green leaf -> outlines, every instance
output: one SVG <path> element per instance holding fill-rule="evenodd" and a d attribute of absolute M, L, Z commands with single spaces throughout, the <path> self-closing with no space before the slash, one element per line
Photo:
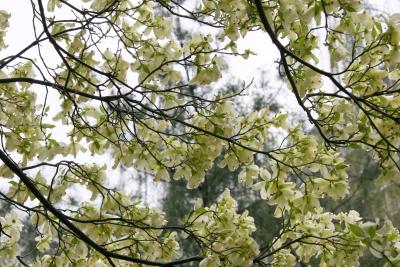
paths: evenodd
<path fill-rule="evenodd" d="M 362 237 L 366 236 L 365 235 L 364 231 L 363 230 L 359 225 L 353 224 L 349 224 L 349 228 L 351 232 L 357 236 Z"/>

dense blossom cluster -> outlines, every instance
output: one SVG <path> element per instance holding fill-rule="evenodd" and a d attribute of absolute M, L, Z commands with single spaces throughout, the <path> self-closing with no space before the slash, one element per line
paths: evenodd
<path fill-rule="evenodd" d="M 202 266 L 250 266 L 254 263 L 276 266 L 295 266 L 297 262 L 319 261 L 320 266 L 357 266 L 359 257 L 367 250 L 392 266 L 400 265 L 400 233 L 389 221 L 365 222 L 356 211 L 335 214 L 324 210 L 320 202 L 324 198 L 343 199 L 349 191 L 347 165 L 336 148 L 340 147 L 361 148 L 372 152 L 381 167 L 380 181 L 388 184 L 400 178 L 399 156 L 400 136 L 400 96 L 398 86 L 400 75 L 400 15 L 378 18 L 368 15 L 359 0 L 301 0 L 246 1 L 242 0 L 203 0 L 193 7 L 181 1 L 86 0 L 82 1 L 38 0 L 32 2 L 36 39 L 20 52 L 0 59 L 0 122 L 1 152 L 0 183 L 8 185 L 0 193 L 0 199 L 31 215 L 31 222 L 37 233 L 37 248 L 41 253 L 32 266 L 115 266 L 170 265 L 197 261 Z M 199 200 L 193 210 L 180 222 L 167 222 L 161 210 L 149 208 L 109 185 L 109 170 L 121 166 L 145 172 L 157 181 L 185 180 L 188 189 L 199 187 L 214 164 L 231 171 L 240 170 L 238 179 L 244 186 L 256 191 L 267 204 L 276 207 L 274 215 L 283 221 L 282 231 L 269 246 L 259 246 L 251 236 L 257 229 L 247 211 L 238 213 L 236 203 L 227 189 L 216 204 L 204 208 Z M 238 114 L 234 102 L 238 95 L 224 95 L 209 89 L 222 79 L 226 65 L 224 57 L 228 55 L 241 56 L 246 59 L 253 54 L 250 50 L 238 51 L 236 42 L 255 30 L 264 31 L 280 52 L 280 67 L 299 104 L 319 135 L 314 136 L 304 132 L 300 124 L 289 124 L 287 114 L 270 112 L 268 107 L 246 114 Z M 22 225 L 20 217 L 13 211 L 0 220 L 0 266 L 11 264 L 16 258 Z M 210 29 L 216 34 L 193 33 L 189 40 L 179 40 L 173 32 L 177 17 Z M 183 259 L 179 242 L 182 238 L 193 240 L 204 254 Z M 90 200 L 67 208 L 63 206 L 71 191 L 84 189 L 89 192 Z M 0 10 L 0 49 L 6 50 L 6 34 L 11 14 Z M 279 130 L 286 137 L 279 146 L 266 150 L 272 132 Z M 318 57 L 328 50 L 333 72 L 319 68 Z M 103 165 L 96 163 L 96 158 L 110 152 L 115 161 Z M 78 163 L 79 155 L 93 155 L 93 164 Z M 261 166 L 255 159 L 257 155 L 265 158 Z M 44 47 L 55 54 L 43 54 Z"/>

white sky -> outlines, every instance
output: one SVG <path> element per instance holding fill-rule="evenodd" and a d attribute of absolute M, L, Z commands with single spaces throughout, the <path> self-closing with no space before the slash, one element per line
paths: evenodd
<path fill-rule="evenodd" d="M 232 57 L 228 59 L 229 71 L 233 77 L 243 80 L 248 83 L 254 78 L 259 79 L 261 69 L 267 69 L 269 77 L 277 77 L 275 61 L 278 57 L 277 49 L 271 49 L 271 43 L 267 35 L 259 32 L 260 33 L 249 33 L 245 40 L 240 40 L 238 44 L 239 51 L 249 48 L 253 51 L 257 53 L 257 56 L 251 56 L 247 61 L 239 57 Z M 7 32 L 6 39 L 8 47 L 0 52 L 0 58 L 14 54 L 24 48 L 35 39 L 32 27 L 32 9 L 30 1 L 23 0 L 3 1 L 0 1 L 0 10 L 5 10 L 12 14 L 9 21 L 10 26 Z M 104 162 L 108 162 L 112 161 L 109 154 L 94 159 L 87 155 L 79 153 L 77 160 L 81 162 L 89 162 L 94 160 Z M 150 191 L 161 192 L 164 185 L 161 183 L 154 183 L 149 178 L 146 183 L 142 185 L 142 190 L 146 188 Z M 122 176 L 128 178 L 131 174 L 129 172 L 122 174 L 117 171 L 113 171 L 110 175 L 111 177 Z M 67 142 L 67 140 L 63 139 L 63 134 L 67 131 L 64 129 L 58 129 L 59 136 L 52 136 Z M 279 87 L 282 83 L 273 78 L 271 80 L 273 87 Z M 152 201 L 154 194 L 150 193 L 145 201 L 153 204 L 157 202 Z M 129 191 L 133 192 L 141 189 L 130 185 L 124 188 L 131 188 Z M 58 57 L 50 46 L 49 49 L 44 51 L 54 53 L 55 63 Z M 38 98 L 43 97 L 44 90 L 37 90 Z M 286 92 L 286 96 L 281 96 L 282 101 L 286 100 L 292 96 Z M 75 192 L 71 195 L 79 196 L 86 195 L 81 192 Z M 112 185 L 121 181 L 114 179 Z M 50 98 L 58 96 L 55 92 Z M 266 91 L 271 88 L 265 88 Z M 32 50 L 36 51 L 36 47 Z M 291 101 L 290 102 L 294 101 L 294 97 Z M 288 105 L 293 107 L 294 105 Z"/>
<path fill-rule="evenodd" d="M 249 83 L 253 78 L 260 79 L 260 70 L 267 70 L 265 80 L 270 79 L 271 88 L 265 88 L 266 91 L 275 88 L 279 88 L 283 82 L 275 78 L 278 76 L 277 71 L 277 64 L 273 62 L 279 57 L 277 49 L 272 45 L 270 40 L 266 33 L 260 32 L 249 32 L 245 39 L 238 42 L 238 50 L 243 51 L 246 47 L 257 53 L 257 56 L 252 56 L 246 61 L 240 57 L 236 57 L 228 59 L 229 71 L 231 75 Z M 20 50 L 35 39 L 32 30 L 32 14 L 30 1 L 22 0 L 14 0 L 10 1 L 2 0 L 0 3 L 0 10 L 5 10 L 12 14 L 10 21 L 10 28 L 7 33 L 7 38 L 8 48 L 0 51 L 0 58 L 7 56 Z M 400 0 L 375 1 L 371 0 L 369 2 L 377 9 L 387 12 L 392 13 L 400 12 Z M 282 90 L 278 96 L 277 100 L 281 103 L 285 105 L 287 111 L 291 111 L 300 112 L 300 111 L 293 96 L 285 90 Z M 149 181 L 144 185 L 151 190 L 161 192 L 163 184 L 155 184 Z M 326 67 L 328 63 L 322 59 L 321 64 Z M 156 204 L 150 199 L 146 200 L 152 204 Z M 108 155 L 107 158 L 102 160 L 108 161 L 111 160 Z"/>

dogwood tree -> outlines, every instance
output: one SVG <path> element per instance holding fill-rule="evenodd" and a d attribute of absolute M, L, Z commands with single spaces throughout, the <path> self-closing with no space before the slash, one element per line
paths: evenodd
<path fill-rule="evenodd" d="M 326 212 L 319 202 L 324 198 L 340 199 L 346 196 L 349 186 L 346 161 L 340 157 L 339 148 L 357 148 L 369 151 L 380 165 L 380 182 L 392 185 L 399 179 L 400 111 L 399 81 L 400 75 L 400 15 L 370 17 L 359 0 L 278 0 L 204 0 L 200 2 L 171 0 L 81 0 L 31 0 L 33 40 L 17 53 L 5 54 L 6 48 L 16 41 L 6 39 L 11 14 L 6 10 L 0 11 L 0 86 L 1 200 L 14 206 L 14 210 L 0 219 L 0 265 L 68 266 L 169 266 L 197 262 L 202 266 L 293 266 L 297 263 L 317 262 L 321 266 L 356 266 L 365 251 L 385 260 L 387 266 L 400 266 L 400 234 L 389 221 L 364 221 L 355 210 L 338 213 Z M 265 204 L 275 207 L 275 215 L 282 221 L 280 233 L 269 244 L 257 244 L 251 235 L 257 230 L 247 211 L 237 213 L 237 203 L 226 189 L 217 202 L 204 207 L 200 198 L 191 212 L 178 222 L 166 222 L 162 210 L 150 208 L 110 185 L 110 169 L 120 166 L 145 172 L 157 181 L 184 180 L 189 191 L 203 183 L 206 172 L 214 165 L 240 172 L 237 178 L 245 186 L 259 193 Z M 280 53 L 277 65 L 298 103 L 320 136 L 306 135 L 301 126 L 288 123 L 286 114 L 271 114 L 267 108 L 239 116 L 232 101 L 242 94 L 221 94 L 211 88 L 223 77 L 226 55 L 241 56 L 251 64 L 251 50 L 238 51 L 237 42 L 251 31 L 262 31 Z M 26 262 L 17 245 L 24 226 L 20 219 L 27 213 L 36 232 L 37 249 L 41 252 L 34 262 Z M 179 42 L 172 30 L 177 18 L 188 23 L 199 25 L 200 32 L 193 32 L 190 39 Z M 182 258 L 178 237 L 190 239 L 202 252 L 198 255 Z M 63 204 L 70 193 L 85 189 L 91 199 L 70 207 Z M 279 146 L 265 150 L 272 131 L 282 131 L 285 136 Z M 320 67 L 318 57 L 328 55 L 335 71 Z M 112 154 L 113 162 L 99 164 L 99 156 Z M 263 165 L 256 165 L 255 156 L 264 157 Z"/>

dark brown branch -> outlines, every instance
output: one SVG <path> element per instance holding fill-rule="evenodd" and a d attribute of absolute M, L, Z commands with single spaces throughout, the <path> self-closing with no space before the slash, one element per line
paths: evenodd
<path fill-rule="evenodd" d="M 53 205 L 49 200 L 45 198 L 32 181 L 21 169 L 4 151 L 0 150 L 0 158 L 3 162 L 12 172 L 16 174 L 30 191 L 38 200 L 42 204 L 44 208 L 52 213 L 60 222 L 66 226 L 80 239 L 88 245 L 103 255 L 107 258 L 113 258 L 123 260 L 134 263 L 144 264 L 154 266 L 172 266 L 177 264 L 195 261 L 200 261 L 204 258 L 197 256 L 168 263 L 163 263 L 140 259 L 114 253 L 107 250 L 103 247 L 99 245 L 83 232 L 76 226 L 61 212 L 56 208 Z"/>

